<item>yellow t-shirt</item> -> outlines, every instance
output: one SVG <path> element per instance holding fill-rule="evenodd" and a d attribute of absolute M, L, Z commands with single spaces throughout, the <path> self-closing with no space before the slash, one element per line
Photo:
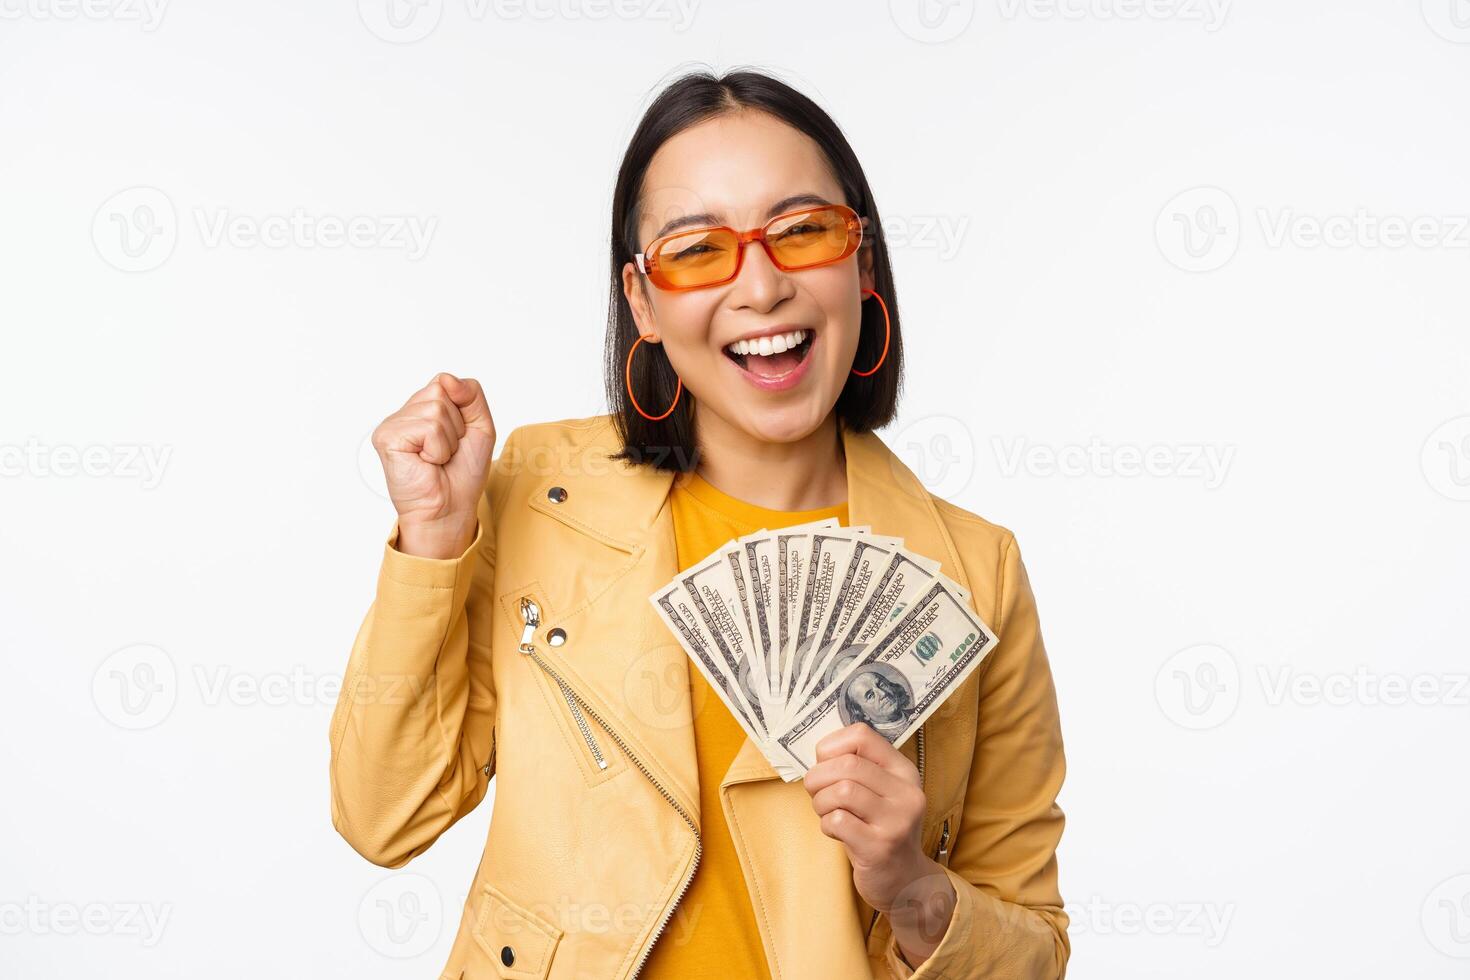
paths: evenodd
<path fill-rule="evenodd" d="M 639 975 L 650 980 L 720 980 L 770 977 L 748 890 L 720 803 L 719 785 L 747 735 L 697 669 L 689 668 L 699 786 L 703 853 L 696 875 Z M 834 517 L 845 526 L 848 522 L 848 504 L 803 511 L 770 510 L 741 501 L 715 488 L 695 472 L 675 478 L 671 496 L 680 571 L 699 563 L 726 541 L 766 528 L 773 529 Z"/>

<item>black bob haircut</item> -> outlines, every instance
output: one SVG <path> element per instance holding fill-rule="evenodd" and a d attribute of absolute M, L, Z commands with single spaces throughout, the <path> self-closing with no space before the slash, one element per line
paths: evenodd
<path fill-rule="evenodd" d="M 664 87 L 643 115 L 624 154 L 613 193 L 611 221 L 610 297 L 604 368 L 606 395 L 624 448 L 613 457 L 677 472 L 693 470 L 697 462 L 691 392 L 685 390 L 673 412 L 657 423 L 642 417 L 629 398 L 625 378 L 628 353 L 639 333 L 622 286 L 622 269 L 644 245 L 637 240 L 639 197 L 646 171 L 658 148 L 678 133 L 712 117 L 750 110 L 763 111 L 811 137 L 824 154 L 842 188 L 846 204 L 867 218 L 864 247 L 872 248 L 874 287 L 887 305 L 892 323 L 888 351 L 881 368 L 868 377 L 850 374 L 835 406 L 839 424 L 859 433 L 881 428 L 896 416 L 903 362 L 899 307 L 882 226 L 868 182 L 852 148 L 833 119 L 812 100 L 777 78 L 757 71 L 739 70 L 718 75 L 705 69 L 682 74 Z M 678 379 L 660 344 L 644 344 L 635 356 L 629 379 L 639 404 L 652 414 L 661 414 L 674 399 Z M 882 355 L 885 329 L 882 310 L 875 299 L 864 302 L 855 364 L 865 369 Z"/>

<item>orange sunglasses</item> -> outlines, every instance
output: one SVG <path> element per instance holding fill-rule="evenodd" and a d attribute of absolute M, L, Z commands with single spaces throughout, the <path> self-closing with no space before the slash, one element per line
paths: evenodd
<path fill-rule="evenodd" d="M 723 284 L 736 278 L 741 268 L 746 244 L 759 240 L 774 265 L 786 272 L 835 263 L 853 254 L 863 242 L 862 221 L 852 208 L 839 204 L 828 204 L 784 213 L 774 217 L 761 227 L 741 232 L 727 226 L 714 226 L 678 231 L 659 238 L 634 256 L 638 269 L 659 289 L 674 291 L 702 288 Z"/>

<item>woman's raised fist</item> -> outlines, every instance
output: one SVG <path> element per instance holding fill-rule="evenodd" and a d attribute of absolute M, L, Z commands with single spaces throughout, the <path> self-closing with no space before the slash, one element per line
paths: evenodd
<path fill-rule="evenodd" d="M 383 465 L 389 495 L 398 513 L 399 529 L 398 550 L 408 554 L 432 558 L 456 558 L 473 542 L 478 525 L 477 508 L 493 454 L 497 434 L 480 383 L 441 372 L 375 429 L 371 439 Z"/>

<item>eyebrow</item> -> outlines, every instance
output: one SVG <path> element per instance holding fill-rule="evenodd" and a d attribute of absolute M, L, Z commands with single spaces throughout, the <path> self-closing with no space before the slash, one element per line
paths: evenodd
<path fill-rule="evenodd" d="M 668 221 L 651 237 L 655 240 L 681 228 L 719 225 L 723 223 L 720 217 L 708 212 L 681 216 Z M 767 219 L 802 206 L 820 206 L 832 203 L 823 196 L 812 193 L 801 193 L 783 198 L 772 205 L 765 214 Z"/>

